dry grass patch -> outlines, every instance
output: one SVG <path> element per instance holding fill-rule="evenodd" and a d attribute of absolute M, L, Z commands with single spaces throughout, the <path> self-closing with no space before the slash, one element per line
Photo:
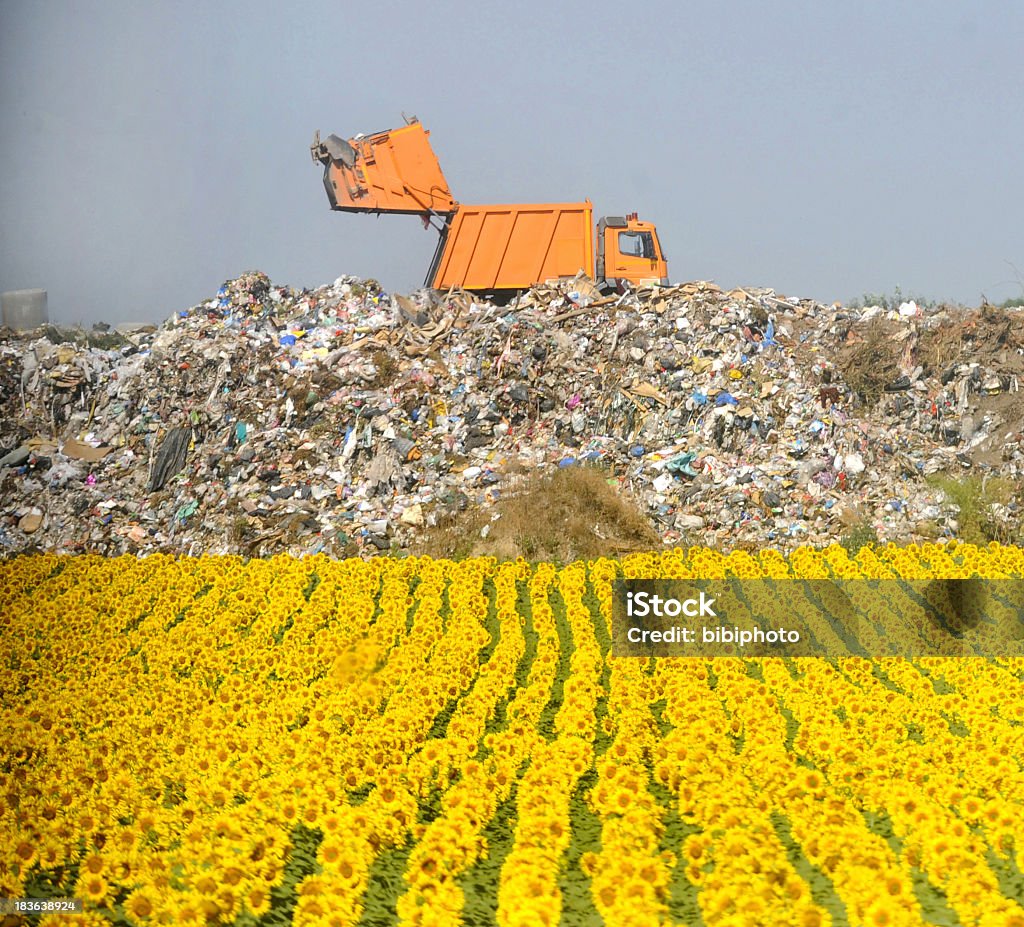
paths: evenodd
<path fill-rule="evenodd" d="M 412 549 L 413 553 L 442 557 L 495 556 L 501 559 L 553 560 L 561 563 L 663 547 L 659 536 L 633 500 L 609 480 L 608 472 L 594 467 L 575 466 L 542 475 L 530 473 L 509 478 L 504 497 L 492 508 L 442 516 L 437 526 L 427 529 Z"/>

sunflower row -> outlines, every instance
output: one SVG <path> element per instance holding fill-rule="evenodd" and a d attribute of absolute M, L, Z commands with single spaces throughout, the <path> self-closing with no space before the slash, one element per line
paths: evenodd
<path fill-rule="evenodd" d="M 814 901 L 807 883 L 792 864 L 772 822 L 773 805 L 736 755 L 736 737 L 743 729 L 742 718 L 730 717 L 718 694 L 729 686 L 736 660 L 714 660 L 714 689 L 710 689 L 711 678 L 704 661 L 667 661 L 657 679 L 655 694 L 665 698 L 664 718 L 673 727 L 661 740 L 655 754 L 655 773 L 677 797 L 680 816 L 696 825 L 697 832 L 686 838 L 680 854 L 684 877 L 700 889 L 697 899 L 705 923 L 740 922 L 819 927 L 831 923 L 828 912 Z"/>

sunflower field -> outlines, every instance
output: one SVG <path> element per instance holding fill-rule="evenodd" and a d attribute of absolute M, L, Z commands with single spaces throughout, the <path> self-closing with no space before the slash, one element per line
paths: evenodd
<path fill-rule="evenodd" d="M 625 658 L 610 655 L 611 586 L 619 577 L 1024 577 L 1024 548 L 938 544 L 872 548 L 724 554 L 701 548 L 569 564 L 411 558 L 371 560 L 25 556 L 0 564 L 0 716 L 0 898 L 79 898 L 83 914 L 32 916 L 40 924 L 368 925 L 790 925 L 1024 927 L 1024 658 Z"/>

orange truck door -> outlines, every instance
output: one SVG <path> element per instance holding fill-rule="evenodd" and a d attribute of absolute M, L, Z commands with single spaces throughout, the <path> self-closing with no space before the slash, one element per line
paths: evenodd
<path fill-rule="evenodd" d="M 414 118 L 406 126 L 346 140 L 332 134 L 322 141 L 317 131 L 310 149 L 313 160 L 324 164 L 324 184 L 332 210 L 352 212 L 432 215 L 452 213 L 456 205 L 429 140 L 429 132 Z"/>
<path fill-rule="evenodd" d="M 604 278 L 609 281 L 627 280 L 636 285 L 655 284 L 668 285 L 667 264 L 661 251 L 654 224 L 637 220 L 634 214 L 625 218 L 611 217 L 602 220 L 599 231 L 603 236 L 604 252 Z"/>

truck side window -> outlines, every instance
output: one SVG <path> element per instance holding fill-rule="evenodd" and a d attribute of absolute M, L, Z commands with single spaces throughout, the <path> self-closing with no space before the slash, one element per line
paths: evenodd
<path fill-rule="evenodd" d="M 649 259 L 655 259 L 655 254 L 652 234 L 648 232 L 618 232 L 618 245 L 620 253 L 625 256 Z"/>

